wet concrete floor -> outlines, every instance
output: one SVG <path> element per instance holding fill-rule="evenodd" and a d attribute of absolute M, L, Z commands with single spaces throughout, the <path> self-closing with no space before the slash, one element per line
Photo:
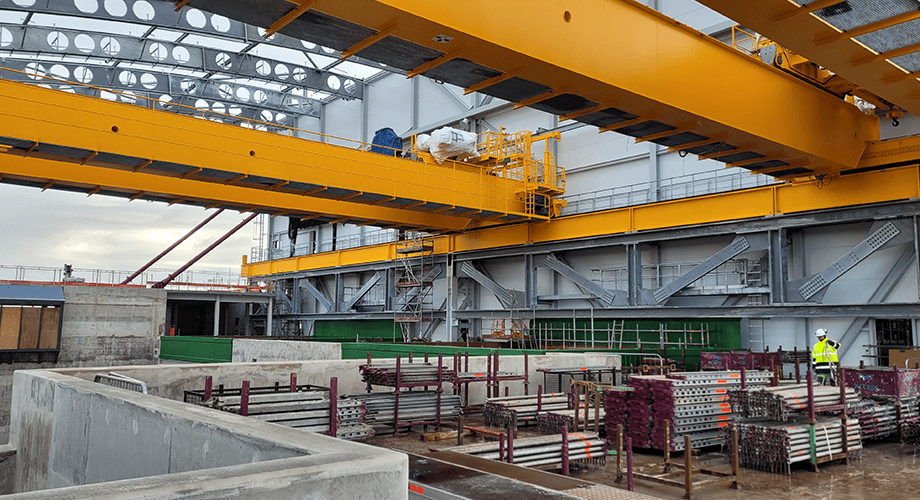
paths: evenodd
<path fill-rule="evenodd" d="M 767 473 L 741 468 L 739 490 L 715 484 L 694 489 L 692 499 L 726 500 L 797 499 L 819 500 L 920 500 L 920 452 L 915 453 L 912 447 L 893 442 L 871 441 L 865 444 L 860 457 L 851 457 L 848 463 L 837 461 L 819 465 L 819 472 L 813 472 L 810 466 L 801 465 L 794 467 L 790 475 Z M 421 454 L 457 445 L 456 437 L 428 442 L 422 439 L 422 429 L 415 428 L 410 432 L 402 432 L 398 435 L 379 435 L 367 440 L 368 444 Z M 606 466 L 573 467 L 573 477 L 581 480 L 625 488 L 625 482 L 617 483 L 615 458 L 610 456 Z M 681 488 L 653 483 L 636 479 L 634 483 L 634 491 L 667 500 L 676 500 L 684 498 L 685 491 Z M 638 450 L 634 454 L 635 471 L 651 475 L 661 473 L 663 458 L 660 451 Z M 716 449 L 704 451 L 699 457 L 694 457 L 694 467 L 702 464 L 705 468 L 728 472 L 730 468 L 726 457 Z M 464 444 L 483 442 L 484 438 L 477 436 L 464 436 Z M 536 435 L 535 431 L 525 428 L 518 432 L 521 437 Z M 673 453 L 672 462 L 683 463 L 683 453 Z M 693 479 L 707 479 L 696 474 Z"/>

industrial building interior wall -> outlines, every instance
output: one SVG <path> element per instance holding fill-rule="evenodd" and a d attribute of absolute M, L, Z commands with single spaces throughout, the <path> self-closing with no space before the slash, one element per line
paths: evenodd
<path fill-rule="evenodd" d="M 562 142 L 551 146 L 567 173 L 567 198 L 617 187 L 647 184 L 648 197 L 638 203 L 659 200 L 667 180 L 692 175 L 726 175 L 737 169 L 726 169 L 723 164 L 686 155 L 649 143 L 636 143 L 634 139 L 613 132 L 599 134 L 596 128 L 572 122 L 559 122 L 556 116 L 528 108 L 514 109 L 510 104 L 476 94 L 464 95 L 462 89 L 422 77 L 409 79 L 394 73 L 369 79 L 364 100 L 336 99 L 324 105 L 323 120 L 306 120 L 311 130 L 347 139 L 369 141 L 375 130 L 388 126 L 401 135 L 448 125 L 479 132 L 503 128 L 508 131 L 562 130 Z M 871 223 L 824 225 L 789 230 L 790 247 L 788 275 L 782 278 L 793 280 L 818 273 L 869 236 Z M 676 269 L 687 270 L 733 242 L 734 233 L 711 236 L 677 239 L 640 245 L 643 289 L 650 290 L 674 280 Z M 764 318 L 762 345 L 805 348 L 815 340 L 807 333 L 820 325 L 840 335 L 856 328 L 848 343 L 853 346 L 875 343 L 872 320 L 863 329 L 852 326 L 857 317 L 826 317 L 820 318 Z M 829 286 L 821 303 L 840 305 L 866 303 L 907 247 L 903 245 L 878 250 Z M 562 252 L 568 264 L 578 272 L 610 289 L 625 289 L 626 249 L 622 244 Z M 651 0 L 644 3 L 685 24 L 726 41 L 732 22 L 691 0 Z M 514 292 L 525 289 L 525 249 L 503 256 L 477 260 L 477 264 L 503 287 Z M 686 308 L 687 314 L 695 314 L 703 307 L 748 303 L 744 297 L 702 293 L 674 295 L 667 305 Z M 318 241 L 329 241 L 333 234 L 373 244 L 381 241 L 368 236 L 378 229 L 337 224 L 301 230 L 298 246 L 307 232 Z M 882 302 L 906 304 L 917 302 L 917 266 L 914 260 L 898 278 Z M 537 264 L 537 295 L 575 295 L 582 292 L 576 284 Z M 356 289 L 368 280 L 368 272 L 357 273 L 344 268 L 311 279 L 333 292 L 339 273 L 344 287 Z M 908 114 L 896 128 L 890 121 L 881 120 L 881 138 L 899 137 L 920 133 L 920 120 Z M 469 309 L 495 311 L 495 315 L 512 315 L 492 293 L 477 286 Z M 435 308 L 447 298 L 448 290 L 457 291 L 457 278 L 440 277 L 433 288 Z M 286 221 L 279 216 L 273 224 L 272 235 L 282 247 L 288 245 Z M 562 311 L 568 308 L 591 309 L 589 300 L 574 298 L 554 304 Z M 304 313 L 323 313 L 318 302 L 307 293 L 302 294 Z M 442 322 L 432 338 L 436 340 L 453 340 L 453 332 Z M 844 354 L 844 361 L 855 363 L 861 359 L 862 349 L 853 347 Z M 736 256 L 754 262 L 767 258 L 765 249 Z M 751 82 L 749 89 L 738 89 L 757 99 L 757 82 Z M 452 307 L 457 307 L 466 297 L 452 293 Z M 482 318 L 481 328 L 488 328 L 489 317 Z M 317 245 L 317 252 L 331 247 Z M 382 230 L 390 237 L 395 236 L 391 230 Z M 751 177 L 744 171 L 738 178 Z"/>

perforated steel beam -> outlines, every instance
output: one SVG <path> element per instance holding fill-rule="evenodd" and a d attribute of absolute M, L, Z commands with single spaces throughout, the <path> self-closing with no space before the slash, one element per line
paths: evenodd
<path fill-rule="evenodd" d="M 865 239 L 822 271 L 818 273 L 789 283 L 790 302 L 806 301 L 810 300 L 820 302 L 826 292 L 828 286 L 873 253 L 887 245 L 902 242 L 911 233 L 902 231 L 904 221 L 892 222 L 876 225 L 875 230 Z"/>
<path fill-rule="evenodd" d="M 660 304 L 683 288 L 694 282 L 735 256 L 749 250 L 767 247 L 766 235 L 746 235 L 737 237 L 729 245 L 670 283 L 661 287 L 654 291 L 653 295 L 656 301 Z M 749 237 L 754 244 L 749 241 Z"/>
<path fill-rule="evenodd" d="M 0 8 L 6 10 L 42 14 L 61 15 L 72 17 L 138 24 L 166 30 L 170 32 L 178 30 L 184 33 L 196 34 L 244 44 L 243 53 L 252 49 L 256 44 L 260 44 L 291 49 L 307 54 L 313 54 L 340 59 L 341 55 L 340 51 L 279 34 L 263 39 L 264 28 L 245 24 L 230 18 L 215 15 L 192 8 L 185 8 L 177 11 L 173 2 L 157 0 L 145 2 L 152 9 L 140 8 L 132 8 L 119 11 L 117 2 L 82 2 L 79 7 L 72 1 L 35 2 L 31 5 L 13 0 L 0 0 Z M 350 57 L 351 61 L 384 70 L 394 71 L 381 64 L 358 57 Z M 322 89 L 327 92 L 335 90 L 328 80 Z M 340 88 L 344 87 L 343 83 L 350 78 L 337 78 Z M 288 69 L 295 71 L 295 66 L 289 64 Z M 92 32 L 86 32 L 90 37 L 96 34 Z M 355 82 L 364 83 L 356 79 L 350 79 Z"/>

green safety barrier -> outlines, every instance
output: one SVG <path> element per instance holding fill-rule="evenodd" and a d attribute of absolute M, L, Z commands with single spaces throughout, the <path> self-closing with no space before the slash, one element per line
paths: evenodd
<path fill-rule="evenodd" d="M 165 336 L 160 338 L 160 359 L 205 363 L 232 362 L 232 339 L 220 337 L 186 336 Z"/>

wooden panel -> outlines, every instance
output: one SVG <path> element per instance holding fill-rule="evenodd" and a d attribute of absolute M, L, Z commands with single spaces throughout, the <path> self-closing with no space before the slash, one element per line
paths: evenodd
<path fill-rule="evenodd" d="M 41 318 L 41 327 L 39 345 L 39 349 L 58 349 L 58 336 L 60 320 L 60 315 L 61 309 L 58 307 L 44 307 Z"/>
<path fill-rule="evenodd" d="M 18 342 L 20 326 L 21 307 L 17 306 L 3 306 L 0 315 L 0 349 L 16 349 L 18 346 Z"/>
<path fill-rule="evenodd" d="M 36 349 L 38 346 L 40 327 L 41 311 L 41 307 L 22 307 L 22 314 L 20 336 L 19 349 Z"/>

